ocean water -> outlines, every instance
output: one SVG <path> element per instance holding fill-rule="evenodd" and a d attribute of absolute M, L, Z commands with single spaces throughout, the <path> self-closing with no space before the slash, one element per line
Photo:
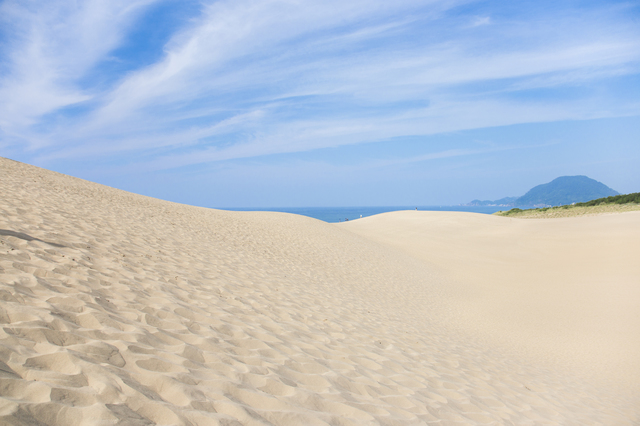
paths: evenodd
<path fill-rule="evenodd" d="M 223 210 L 240 211 L 267 211 L 293 213 L 310 217 L 331 223 L 342 222 L 346 220 L 354 220 L 360 218 L 388 212 L 406 210 L 414 210 L 417 208 L 421 211 L 456 211 L 489 214 L 502 210 L 508 210 L 508 207 L 487 206 L 379 206 L 377 207 L 321 207 L 263 208 L 222 208 Z"/>

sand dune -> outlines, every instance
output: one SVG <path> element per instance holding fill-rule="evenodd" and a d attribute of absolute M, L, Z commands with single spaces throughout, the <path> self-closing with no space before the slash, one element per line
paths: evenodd
<path fill-rule="evenodd" d="M 0 158 L 0 424 L 200 425 L 523 424 L 638 424 L 640 418 L 638 386 L 639 276 L 635 260 L 639 252 L 640 215 L 633 213 L 543 222 L 466 214 L 399 212 L 337 225 L 289 214 L 228 212 L 186 206 L 135 195 Z"/>
<path fill-rule="evenodd" d="M 417 212 L 409 211 L 373 217 L 348 223 L 349 230 L 400 250 L 408 255 L 421 260 L 450 279 L 450 288 L 457 290 L 458 326 L 511 349 L 536 358 L 546 357 L 545 361 L 598 381 L 601 385 L 630 386 L 637 393 L 640 380 L 640 312 L 639 308 L 640 294 L 640 212 L 560 219 L 521 220 L 459 212 Z"/>

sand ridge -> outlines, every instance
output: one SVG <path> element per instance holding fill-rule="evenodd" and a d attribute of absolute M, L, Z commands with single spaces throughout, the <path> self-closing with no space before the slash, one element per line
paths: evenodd
<path fill-rule="evenodd" d="M 339 424 L 633 424 L 638 421 L 638 395 L 601 390 L 588 378 L 555 370 L 551 362 L 533 363 L 473 335 L 473 327 L 465 329 L 460 310 L 459 277 L 447 275 L 446 262 L 439 266 L 355 230 L 289 214 L 228 212 L 179 205 L 121 191 L 0 158 L 2 199 L 0 226 L 0 424 L 167 424 L 201 425 L 230 424 Z"/>
<path fill-rule="evenodd" d="M 628 203 L 626 204 L 604 204 L 592 206 L 582 206 L 570 205 L 546 208 L 522 210 L 518 212 L 508 213 L 511 211 L 502 211 L 494 213 L 494 215 L 525 219 L 534 218 L 557 218 L 581 216 L 588 216 L 608 214 L 614 214 L 632 211 L 640 211 L 640 204 Z"/>

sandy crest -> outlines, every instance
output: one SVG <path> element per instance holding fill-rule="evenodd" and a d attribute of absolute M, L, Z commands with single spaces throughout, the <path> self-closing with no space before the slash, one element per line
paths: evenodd
<path fill-rule="evenodd" d="M 462 233 L 433 258 L 426 257 L 427 249 L 412 250 L 411 235 L 393 241 L 382 234 L 392 227 L 410 226 L 422 233 L 430 225 L 400 224 L 404 214 L 383 217 L 360 221 L 338 226 L 290 214 L 227 212 L 186 206 L 143 197 L 0 158 L 0 411 L 0 424 L 246 425 L 477 424 L 633 424 L 638 422 L 638 390 L 614 372 L 591 377 L 581 369 L 562 370 L 551 347 L 534 353 L 521 349 L 522 338 L 507 342 L 482 329 L 494 323 L 477 319 L 486 310 L 464 291 L 474 288 L 480 301 L 489 298 L 493 283 L 465 281 L 481 267 L 471 262 L 452 269 L 454 241 L 465 242 Z M 606 306 L 639 306 L 631 284 L 627 295 L 614 297 Z M 495 333 L 519 331 L 545 343 L 543 337 L 516 322 Z M 575 302 L 592 308 L 591 292 Z M 625 369 L 636 375 L 638 365 L 627 359 Z M 626 313 L 608 320 L 612 326 L 632 315 Z M 623 358 L 638 349 L 631 344 L 622 348 Z M 624 341 L 637 325 L 618 331 Z M 603 369 L 607 364 L 599 351 L 594 357 Z M 631 216 L 629 227 L 638 227 L 638 216 Z M 513 302 L 527 292 L 508 294 Z M 459 247 L 471 259 L 478 253 Z M 487 239 L 496 232 L 487 227 Z M 496 264 L 508 269 L 509 261 Z"/>

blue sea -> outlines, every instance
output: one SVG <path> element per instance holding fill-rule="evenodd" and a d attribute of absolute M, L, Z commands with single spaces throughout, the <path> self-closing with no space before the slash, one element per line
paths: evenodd
<path fill-rule="evenodd" d="M 508 207 L 488 206 L 379 206 L 377 207 L 323 207 L 259 208 L 222 208 L 223 210 L 240 211 L 263 211 L 284 212 L 307 216 L 327 222 L 332 223 L 342 222 L 346 220 L 354 220 L 360 218 L 388 212 L 406 210 L 414 210 L 417 208 L 421 211 L 456 211 L 489 214 L 502 210 L 508 210 Z"/>

